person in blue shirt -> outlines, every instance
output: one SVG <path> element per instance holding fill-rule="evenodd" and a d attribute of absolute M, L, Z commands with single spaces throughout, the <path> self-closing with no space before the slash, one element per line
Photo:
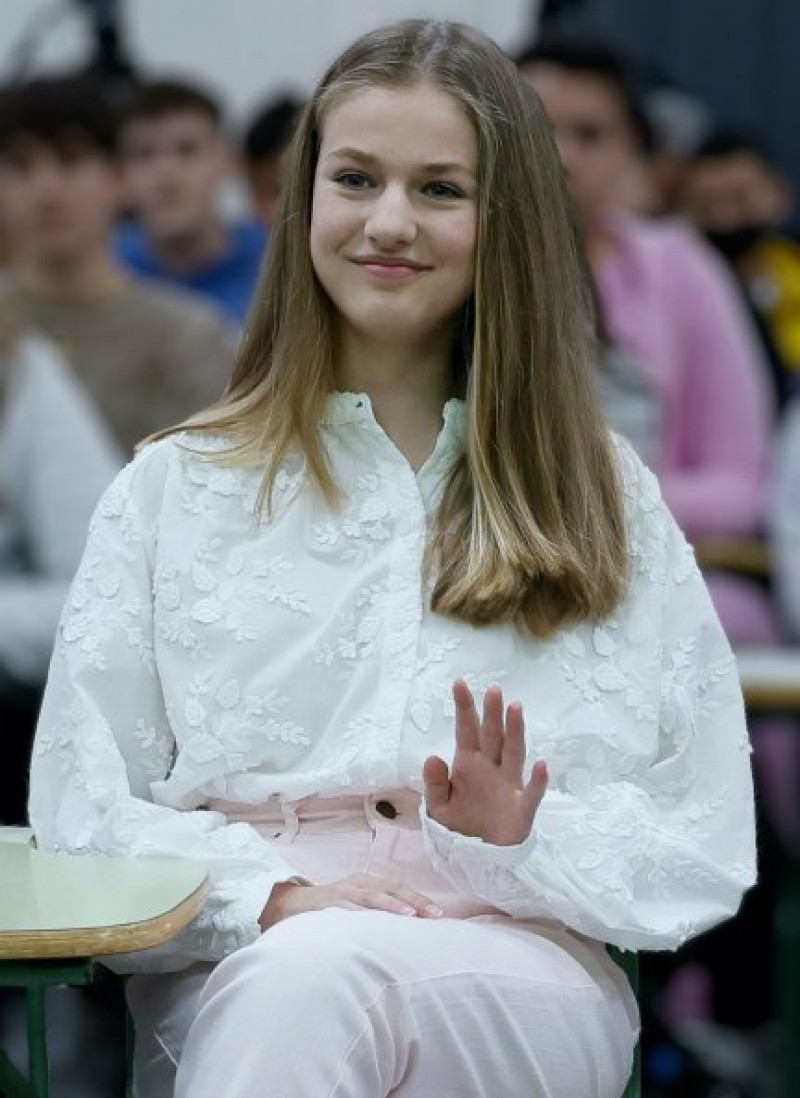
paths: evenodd
<path fill-rule="evenodd" d="M 233 171 L 233 156 L 224 131 L 221 107 L 204 88 L 164 79 L 142 86 L 130 105 L 123 128 L 122 157 L 125 198 L 134 219 L 120 227 L 116 244 L 120 259 L 141 276 L 182 286 L 212 298 L 237 327 L 243 323 L 255 288 L 266 241 L 266 230 L 255 219 L 231 223 L 222 212 L 221 190 Z"/>

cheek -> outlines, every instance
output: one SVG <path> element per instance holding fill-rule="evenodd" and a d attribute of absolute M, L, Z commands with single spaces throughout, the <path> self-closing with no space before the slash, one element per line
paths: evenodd
<path fill-rule="evenodd" d="M 340 203 L 333 202 L 323 194 L 315 197 L 312 207 L 310 230 L 310 249 L 315 266 L 329 258 L 331 253 L 350 239 L 358 229 L 352 212 Z"/>
<path fill-rule="evenodd" d="M 458 267 L 463 277 L 472 280 L 475 259 L 477 228 L 476 215 L 472 212 L 462 218 L 456 219 L 440 237 L 440 245 L 443 253 L 454 266 Z"/>

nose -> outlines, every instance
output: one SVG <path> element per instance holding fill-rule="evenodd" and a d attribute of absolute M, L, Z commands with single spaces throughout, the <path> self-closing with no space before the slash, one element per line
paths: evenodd
<path fill-rule="evenodd" d="M 371 205 L 365 225 L 365 233 L 368 239 L 380 248 L 389 250 L 410 245 L 416 239 L 418 226 L 414 209 L 404 188 L 399 186 L 388 186 L 376 196 Z"/>

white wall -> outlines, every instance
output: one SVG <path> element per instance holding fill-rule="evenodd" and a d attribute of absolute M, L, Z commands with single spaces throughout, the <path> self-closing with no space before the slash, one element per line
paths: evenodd
<path fill-rule="evenodd" d="M 328 62 L 350 41 L 364 31 L 401 17 L 428 16 L 465 20 L 480 28 L 511 50 L 527 38 L 534 21 L 538 0 L 367 0 L 120 0 L 130 43 L 137 62 L 146 70 L 201 75 L 227 98 L 233 119 L 238 121 L 263 97 L 285 86 L 307 93 Z M 64 66 L 85 58 L 89 40 L 87 24 L 77 0 L 62 0 L 65 10 L 72 4 L 74 14 L 57 23 L 52 14 L 54 0 L 0 0 L 0 76 L 8 76 L 12 61 L 11 50 L 32 18 L 41 18 L 48 31 L 38 55 L 37 68 Z"/>

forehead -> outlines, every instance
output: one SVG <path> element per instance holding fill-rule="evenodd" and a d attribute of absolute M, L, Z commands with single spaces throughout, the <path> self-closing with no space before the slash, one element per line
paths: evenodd
<path fill-rule="evenodd" d="M 76 159 L 89 161 L 106 162 L 109 158 L 98 149 L 87 133 L 78 128 L 67 127 L 63 131 L 47 136 L 30 133 L 20 133 L 11 137 L 0 152 L 0 159 L 19 159 L 27 161 L 47 160 L 54 161 L 68 160 L 73 163 Z"/>
<path fill-rule="evenodd" d="M 371 88 L 352 92 L 332 104 L 325 113 L 322 123 L 320 159 L 334 154 L 338 147 L 355 147 L 381 160 L 427 163 L 442 162 L 457 164 L 474 171 L 477 161 L 477 144 L 474 128 L 461 105 L 447 92 L 428 84 L 421 84 L 410 88 Z"/>
<path fill-rule="evenodd" d="M 188 108 L 178 108 L 154 116 L 134 119 L 127 124 L 124 131 L 124 142 L 127 144 L 158 140 L 207 140 L 215 138 L 219 132 L 218 127 L 210 116 L 199 110 Z"/>
<path fill-rule="evenodd" d="M 548 115 L 555 121 L 562 118 L 599 119 L 627 122 L 627 113 L 620 94 L 609 80 L 600 75 L 569 70 L 545 63 L 536 63 L 523 69 L 522 74 L 538 94 Z"/>

